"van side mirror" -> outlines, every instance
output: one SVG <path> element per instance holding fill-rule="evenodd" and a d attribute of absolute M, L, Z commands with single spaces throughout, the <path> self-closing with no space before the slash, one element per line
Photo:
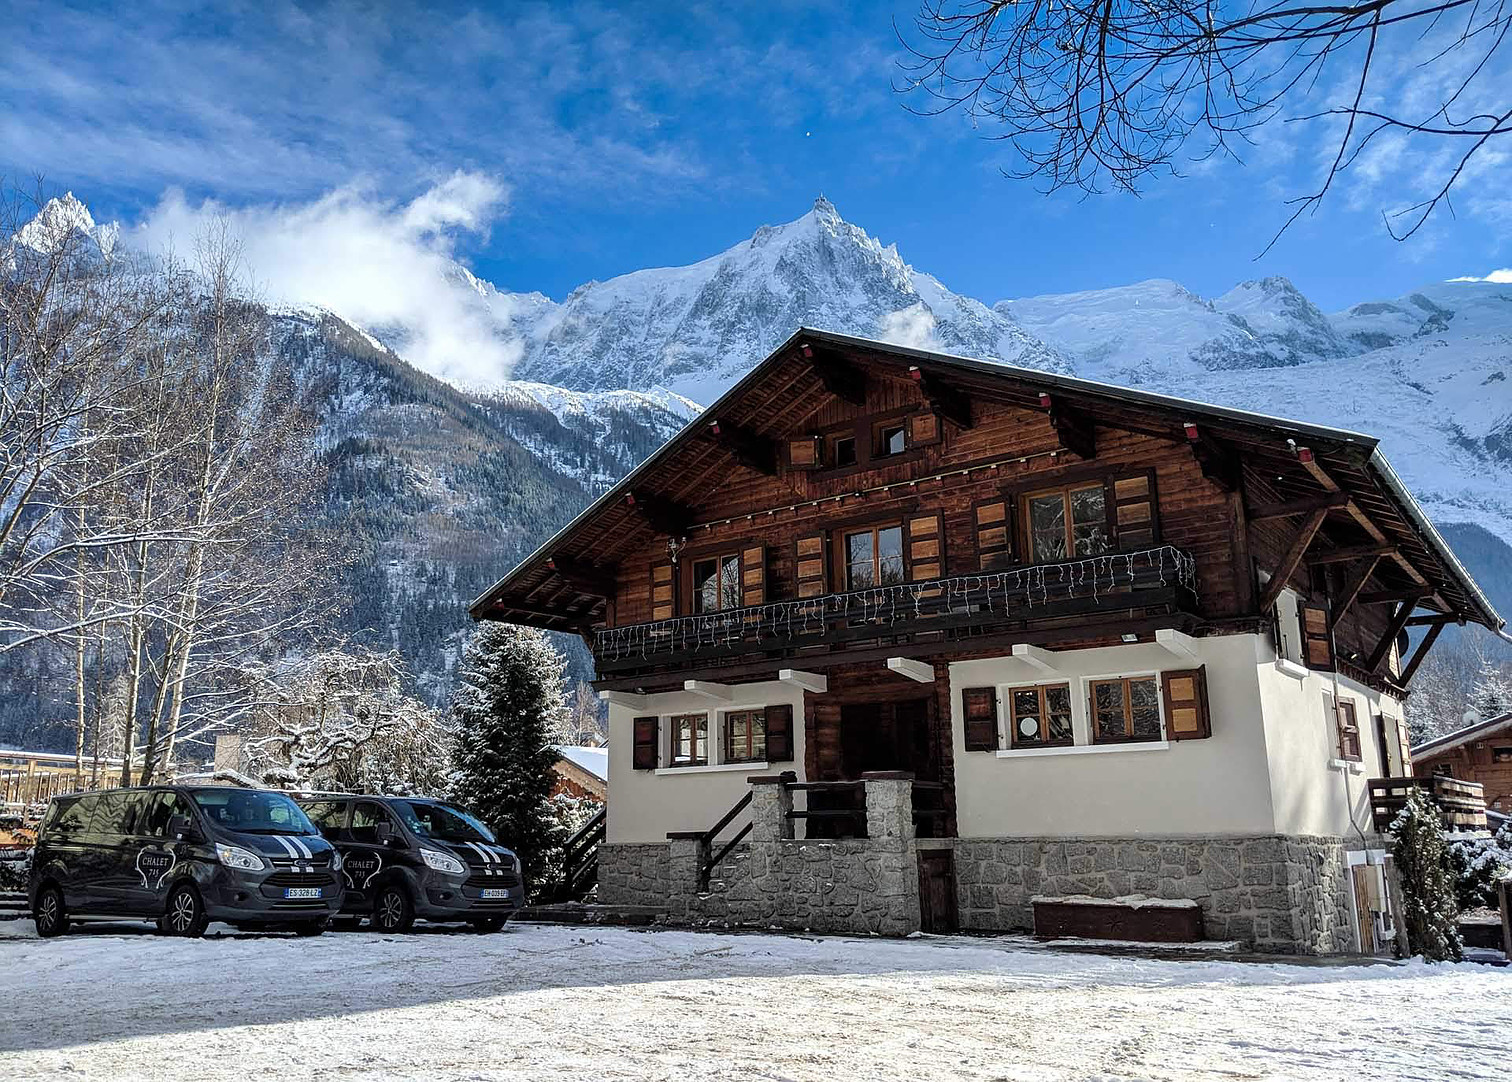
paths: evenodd
<path fill-rule="evenodd" d="M 188 816 L 181 814 L 175 814 L 170 818 L 168 826 L 168 834 L 178 840 L 187 840 L 194 841 L 199 840 L 199 833 Z"/>

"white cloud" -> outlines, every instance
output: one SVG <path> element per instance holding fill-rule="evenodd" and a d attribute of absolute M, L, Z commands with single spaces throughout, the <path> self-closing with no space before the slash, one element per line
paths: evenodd
<path fill-rule="evenodd" d="M 209 222 L 224 218 L 241 241 L 250 273 L 258 292 L 271 304 L 323 306 L 398 343 L 405 358 L 430 373 L 465 385 L 490 384 L 506 377 L 521 353 L 520 345 L 505 336 L 501 312 L 459 275 L 453 249 L 459 231 L 483 233 L 504 210 L 508 193 L 503 184 L 483 174 L 459 171 L 406 204 L 384 199 L 360 184 L 339 188 L 307 203 L 258 205 L 232 209 L 210 199 L 192 206 L 178 190 L 168 192 L 131 239 L 151 252 L 188 251 Z"/>
<path fill-rule="evenodd" d="M 896 345 L 925 350 L 940 351 L 943 347 L 936 335 L 937 323 L 935 315 L 922 301 L 907 308 L 884 314 L 878 321 L 878 335 L 881 340 Z"/>
<path fill-rule="evenodd" d="M 1498 284 L 1512 284 L 1512 268 L 1501 268 L 1492 271 L 1484 276 L 1464 276 L 1448 279 L 1452 282 L 1480 282 Z"/>

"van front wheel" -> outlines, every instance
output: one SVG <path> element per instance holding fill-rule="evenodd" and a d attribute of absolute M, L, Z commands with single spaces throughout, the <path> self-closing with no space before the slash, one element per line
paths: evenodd
<path fill-rule="evenodd" d="M 375 903 L 372 919 L 374 928 L 379 931 L 389 933 L 401 933 L 409 930 L 414 920 L 413 906 L 405 889 L 398 885 L 390 885 L 380 891 Z"/>
<path fill-rule="evenodd" d="M 33 916 L 38 936 L 46 938 L 62 935 L 68 930 L 69 923 L 61 890 L 56 885 L 48 885 L 39 892 Z"/>
<path fill-rule="evenodd" d="M 185 884 L 176 888 L 170 893 L 164 915 L 159 919 L 159 929 L 165 934 L 183 937 L 197 938 L 203 935 L 209 922 L 202 900 L 193 886 Z"/>

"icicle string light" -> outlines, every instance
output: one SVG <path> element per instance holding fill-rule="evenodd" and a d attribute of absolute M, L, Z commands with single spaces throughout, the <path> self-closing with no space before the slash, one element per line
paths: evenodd
<path fill-rule="evenodd" d="M 884 586 L 604 629 L 597 633 L 594 650 L 598 660 L 611 662 L 668 653 L 685 653 L 755 644 L 775 638 L 796 639 L 820 636 L 836 624 L 895 627 L 897 621 L 943 614 L 1016 616 L 1053 602 L 1081 598 L 1100 604 L 1117 590 L 1178 585 L 1197 595 L 1196 562 L 1191 555 L 1170 545 L 1097 556 L 1072 561 Z"/>

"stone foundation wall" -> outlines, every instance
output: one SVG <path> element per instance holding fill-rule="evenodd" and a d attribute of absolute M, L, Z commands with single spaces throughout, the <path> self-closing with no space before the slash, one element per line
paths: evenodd
<path fill-rule="evenodd" d="M 668 906 L 672 889 L 670 874 L 670 854 L 668 844 L 606 844 L 600 846 L 598 852 L 598 901 L 604 904 L 623 905 Z"/>
<path fill-rule="evenodd" d="M 958 903 L 962 929 L 989 931 L 1030 931 L 1034 923 L 1030 899 L 1036 895 L 1113 897 L 1140 894 L 1155 898 L 1195 900 L 1201 906 L 1206 938 L 1238 941 L 1250 949 L 1283 953 L 1326 954 L 1352 951 L 1354 943 L 1342 838 L 1263 836 L 1188 839 L 962 839 L 955 844 Z"/>

